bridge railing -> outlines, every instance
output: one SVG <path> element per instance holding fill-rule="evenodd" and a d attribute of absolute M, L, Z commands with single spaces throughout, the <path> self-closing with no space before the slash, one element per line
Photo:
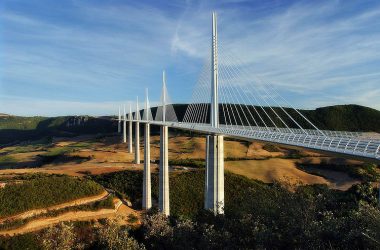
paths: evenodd
<path fill-rule="evenodd" d="M 233 137 L 238 137 L 248 139 L 254 139 L 264 141 L 303 147 L 307 148 L 340 153 L 366 157 L 380 159 L 380 139 L 371 139 L 359 137 L 360 133 L 356 133 L 346 136 L 345 137 L 343 132 L 340 137 L 338 132 L 333 135 L 335 136 L 329 136 L 309 134 L 309 135 L 298 133 L 294 133 L 279 131 L 257 130 L 257 131 L 248 129 L 243 126 L 239 128 L 235 127 L 233 128 L 225 126 L 221 126 L 218 128 L 214 128 L 207 124 L 171 123 L 173 124 L 167 124 L 172 127 L 182 128 L 196 131 L 209 133 L 222 134 Z"/>
<path fill-rule="evenodd" d="M 325 135 L 313 133 L 307 134 L 299 132 L 302 130 L 293 129 L 289 131 L 274 128 L 269 130 L 260 128 L 256 130 L 246 126 L 233 126 L 235 127 L 221 125 L 217 128 L 213 127 L 208 124 L 191 123 L 171 122 L 150 121 L 150 123 L 157 125 L 165 125 L 170 127 L 201 132 L 203 133 L 220 134 L 232 137 L 270 142 L 319 150 L 346 154 L 351 155 L 379 159 L 380 161 L 380 139 L 363 137 L 363 133 L 359 132 L 343 133 L 345 132 L 339 133 L 341 131 L 328 131 Z"/>

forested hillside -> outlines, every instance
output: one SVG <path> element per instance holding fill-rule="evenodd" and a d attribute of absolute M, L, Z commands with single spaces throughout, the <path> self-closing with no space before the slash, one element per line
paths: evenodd
<path fill-rule="evenodd" d="M 72 116 L 52 117 L 38 117 L 0 116 L 0 144 L 14 143 L 20 141 L 38 139 L 44 136 L 73 136 L 81 134 L 111 133 L 117 131 L 117 121 L 110 119 L 110 117 Z M 360 131 L 367 132 L 380 132 L 380 111 L 367 107 L 356 105 L 338 105 L 326 107 L 318 108 L 314 110 L 300 110 L 300 112 L 315 124 L 318 128 L 328 130 Z M 249 123 L 253 126 L 255 118 L 259 122 L 259 115 L 263 118 L 264 122 L 270 126 L 271 120 L 264 114 L 267 113 L 276 124 L 277 126 L 282 127 L 281 121 L 275 117 L 274 113 L 270 107 L 263 107 L 243 106 L 242 109 L 230 110 L 236 113 L 236 117 L 245 115 L 241 113 L 251 111 L 254 117 L 248 117 L 249 122 L 243 121 L 244 126 Z M 179 121 L 183 121 L 188 104 L 175 104 L 174 108 Z M 285 110 L 292 116 L 297 118 L 301 126 L 305 128 L 313 128 L 305 120 L 301 119 L 299 115 L 292 109 L 286 108 Z M 282 118 L 289 126 L 297 127 L 288 116 L 287 117 L 279 107 L 272 107 Z M 220 124 L 225 123 L 225 118 L 222 111 L 223 107 L 220 104 Z M 155 116 L 157 108 L 152 108 L 152 114 Z M 157 132 L 155 127 L 152 127 L 153 133 Z M 237 124 L 242 124 L 238 120 Z"/>
<path fill-rule="evenodd" d="M 337 105 L 333 106 L 323 107 L 313 110 L 299 110 L 302 114 L 320 129 L 327 130 L 354 131 L 371 132 L 376 132 L 380 133 L 380 111 L 378 110 L 358 105 Z M 246 123 L 244 113 L 245 111 L 250 124 L 255 125 L 252 117 L 248 116 L 248 109 L 256 121 L 260 121 L 260 117 L 256 114 L 259 113 L 267 125 L 270 126 L 271 122 L 266 114 L 268 114 L 278 127 L 284 127 L 271 109 L 270 107 L 263 107 L 243 106 L 236 109 L 234 107 L 230 109 L 230 117 L 234 112 L 236 117 L 241 116 L 244 124 Z M 285 108 L 288 113 L 297 120 L 298 123 L 304 128 L 312 128 L 309 124 L 296 113 L 293 109 Z M 173 106 L 179 120 L 182 121 L 186 112 L 187 104 L 178 104 Z M 291 127 L 297 127 L 286 114 L 279 107 L 272 107 L 275 112 L 280 115 L 283 120 Z M 219 108 L 220 119 L 220 123 L 224 124 L 227 119 L 227 123 L 229 123 L 228 118 L 223 116 L 223 108 L 221 104 Z M 155 109 L 151 111 L 155 114 Z M 238 118 L 237 123 L 241 123 Z M 208 116 L 206 120 L 210 120 Z"/>
<path fill-rule="evenodd" d="M 334 106 L 330 106 L 326 107 L 318 108 L 314 110 L 304 110 L 302 111 L 305 116 L 312 120 L 312 122 L 316 125 L 321 129 L 337 130 L 350 131 L 367 131 L 376 132 L 380 133 L 380 111 L 375 109 L 357 105 L 338 105 Z"/>
<path fill-rule="evenodd" d="M 34 117 L 5 116 L 0 118 L 0 145 L 2 144 L 15 143 L 26 140 L 35 140 L 48 136 L 74 136 L 84 134 L 92 134 L 113 132 L 118 124 L 108 117 L 99 117 L 99 118 L 88 116 L 73 116 L 51 117 L 42 117 L 38 116 Z"/>

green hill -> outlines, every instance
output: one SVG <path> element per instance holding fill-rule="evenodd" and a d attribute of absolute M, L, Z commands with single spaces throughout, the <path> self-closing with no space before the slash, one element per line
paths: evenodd
<path fill-rule="evenodd" d="M 380 111 L 375 109 L 358 105 L 336 105 L 334 106 L 323 107 L 313 110 L 299 110 L 301 113 L 320 129 L 326 130 L 376 132 L 380 133 Z M 237 109 L 231 108 L 230 112 L 230 116 L 240 117 L 244 117 L 243 110 L 252 126 L 255 120 L 260 122 L 260 118 L 257 114 L 258 112 L 267 125 L 272 124 L 266 114 L 268 114 L 278 127 L 284 127 L 279 119 L 277 118 L 272 109 L 281 116 L 285 123 L 291 127 L 297 127 L 295 123 L 278 107 L 258 107 L 239 105 L 242 108 L 238 107 Z M 292 109 L 288 108 L 284 108 L 284 110 L 297 120 L 298 123 L 304 128 L 314 128 L 303 119 Z M 173 106 L 179 120 L 182 121 L 186 111 L 188 104 L 178 104 Z M 225 124 L 225 119 L 223 115 L 223 108 L 221 104 L 219 107 L 220 123 Z M 254 118 L 248 116 L 248 109 Z M 264 126 L 264 124 L 259 124 L 260 126 Z M 206 120 L 210 120 L 208 116 Z"/>
<path fill-rule="evenodd" d="M 358 105 L 336 105 L 326 107 L 318 108 L 314 110 L 303 110 L 302 113 L 312 121 L 318 128 L 331 130 L 354 131 L 376 132 L 380 133 L 380 111 L 375 109 L 370 108 Z"/>
<path fill-rule="evenodd" d="M 32 117 L 9 116 L 5 117 L 0 117 L 0 145 L 4 144 L 15 143 L 22 141 L 39 139 L 43 137 L 60 136 L 74 136 L 84 134 L 88 134 L 107 133 L 115 131 L 117 125 L 115 121 L 107 117 L 75 116 L 49 117 L 42 117 L 38 116 Z"/>
<path fill-rule="evenodd" d="M 45 136 L 73 136 L 83 134 L 110 133 L 117 131 L 117 121 L 107 117 L 75 116 L 49 117 L 38 117 L 2 116 L 0 115 L 0 144 L 14 143 L 25 140 L 31 140 L 38 139 Z M 360 131 L 367 132 L 376 132 L 380 133 L 380 111 L 367 107 L 356 105 L 337 105 L 335 106 L 323 107 L 312 110 L 299 110 L 305 116 L 320 129 L 329 130 Z M 234 110 L 235 116 L 245 116 L 241 113 L 249 110 L 253 115 L 253 117 L 248 117 L 250 124 L 254 124 L 254 120 L 259 121 L 260 119 L 256 112 L 258 112 L 266 124 L 271 124 L 271 119 L 275 122 L 277 126 L 282 127 L 281 122 L 276 116 L 272 110 L 279 114 L 288 125 L 292 127 L 297 127 L 291 119 L 278 107 L 264 107 L 242 106 L 241 110 Z M 188 104 L 175 104 L 174 108 L 179 121 L 183 120 Z M 307 128 L 313 128 L 305 120 L 301 119 L 299 115 L 293 110 L 289 108 L 284 108 L 290 115 L 298 118 L 297 120 L 302 127 Z M 225 120 L 223 108 L 220 104 L 220 122 L 224 124 Z M 152 113 L 154 117 L 158 108 L 152 108 Z M 153 126 L 152 133 L 157 133 L 158 129 Z M 266 112 L 272 118 L 270 119 L 266 116 Z M 264 126 L 262 123 L 258 125 Z"/>

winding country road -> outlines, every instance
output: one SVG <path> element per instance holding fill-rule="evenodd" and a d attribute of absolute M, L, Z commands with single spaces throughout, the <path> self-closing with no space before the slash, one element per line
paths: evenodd
<path fill-rule="evenodd" d="M 11 220 L 17 220 L 29 218 L 38 215 L 46 213 L 50 211 L 59 210 L 67 207 L 71 207 L 85 204 L 106 199 L 109 195 L 108 191 L 103 191 L 103 192 L 97 195 L 88 197 L 85 197 L 67 202 L 52 206 L 46 208 L 30 210 L 19 214 L 8 217 L 0 218 L 0 223 Z"/>
<path fill-rule="evenodd" d="M 20 227 L 15 229 L 0 231 L 0 235 L 8 235 L 12 236 L 18 234 L 22 234 L 39 230 L 58 223 L 66 221 L 79 221 L 95 219 L 107 218 L 111 215 L 115 214 L 118 210 L 122 204 L 121 200 L 117 201 L 116 200 L 115 209 L 101 209 L 97 211 L 81 211 L 69 212 L 59 215 L 55 217 L 39 218 L 31 221 Z"/>

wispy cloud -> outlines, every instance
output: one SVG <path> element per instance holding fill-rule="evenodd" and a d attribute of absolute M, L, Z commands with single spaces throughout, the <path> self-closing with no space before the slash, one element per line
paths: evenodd
<path fill-rule="evenodd" d="M 205 1 L 172 1 L 164 3 L 114 1 L 113 5 L 104 2 L 74 1 L 66 3 L 64 8 L 55 2 L 44 0 L 32 7 L 24 8 L 7 0 L 0 15 L 2 26 L 0 44 L 0 95 L 18 97 L 17 103 L 8 98 L 1 100 L 0 112 L 16 113 L 20 110 L 16 105 L 26 106 L 21 101 L 31 97 L 42 104 L 44 99 L 77 104 L 76 112 L 97 114 L 101 108 L 96 103 L 107 106 L 123 100 L 134 100 L 137 95 L 143 96 L 145 86 L 150 88 L 151 100 L 159 100 L 162 70 L 167 68 L 169 91 L 174 101 L 183 102 L 189 101 L 192 89 L 200 72 L 204 58 L 208 58 L 210 51 L 211 11 L 215 9 L 219 15 L 220 61 L 232 67 L 238 67 L 269 82 L 298 107 L 312 107 L 329 104 L 354 103 L 380 108 L 380 94 L 377 90 L 379 85 L 380 51 L 380 3 L 369 1 L 365 4 L 343 1 L 300 2 L 295 4 L 273 2 L 229 0 L 215 2 Z M 60 114 L 65 112 L 57 107 L 56 112 L 44 105 L 40 105 L 41 110 L 29 110 L 31 115 L 46 110 L 46 114 Z"/>

